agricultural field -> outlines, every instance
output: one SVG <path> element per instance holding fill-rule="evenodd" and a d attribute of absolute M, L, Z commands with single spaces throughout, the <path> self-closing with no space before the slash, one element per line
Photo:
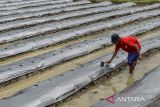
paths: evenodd
<path fill-rule="evenodd" d="M 132 107 L 159 107 L 160 91 L 160 85 L 159 81 L 160 73 L 160 5 L 159 0 L 148 0 L 144 1 L 136 0 L 95 0 L 97 1 L 89 0 L 1 0 L 0 3 L 0 80 L 0 107 Z M 111 34 L 116 33 L 123 37 L 129 35 L 137 37 L 142 45 L 141 53 L 143 57 L 137 64 L 134 75 L 130 76 L 128 72 L 127 61 L 127 53 L 121 50 L 113 61 L 115 65 L 113 68 L 103 67 L 100 66 L 100 62 L 109 60 L 114 50 L 114 46 L 111 42 Z M 136 103 L 118 103 L 112 104 L 104 99 L 112 95 L 119 96 L 144 96 L 145 101 Z"/>
<path fill-rule="evenodd" d="M 151 4 L 155 3 L 160 2 L 160 0 L 89 0 L 92 2 L 99 2 L 110 1 L 114 3 L 121 3 L 128 2 L 132 2 L 143 5 L 147 4 Z"/>

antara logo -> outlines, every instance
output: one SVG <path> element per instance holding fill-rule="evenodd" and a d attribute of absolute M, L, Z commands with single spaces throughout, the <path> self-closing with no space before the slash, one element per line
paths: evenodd
<path fill-rule="evenodd" d="M 107 101 L 113 104 L 115 104 L 115 98 L 114 97 L 116 96 L 113 95 L 105 99 L 107 100 Z"/>
<path fill-rule="evenodd" d="M 106 101 L 111 102 L 109 103 L 115 104 L 115 102 L 145 102 L 145 101 L 144 97 L 117 97 L 116 99 L 114 95 L 111 96 L 107 98 L 106 97 Z"/>

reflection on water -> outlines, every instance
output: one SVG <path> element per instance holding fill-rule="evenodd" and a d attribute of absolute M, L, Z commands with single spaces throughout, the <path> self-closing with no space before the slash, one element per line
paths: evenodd
<path fill-rule="evenodd" d="M 134 76 L 132 75 L 131 74 L 128 78 L 128 80 L 126 84 L 128 86 L 132 85 L 134 81 Z"/>

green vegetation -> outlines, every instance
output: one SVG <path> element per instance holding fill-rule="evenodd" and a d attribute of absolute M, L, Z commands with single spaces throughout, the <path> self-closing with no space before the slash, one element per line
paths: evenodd
<path fill-rule="evenodd" d="M 160 2 L 160 0 L 91 0 L 89 1 L 96 2 L 109 1 L 111 1 L 115 3 L 119 3 L 128 2 L 133 2 L 139 4 L 150 4 Z"/>

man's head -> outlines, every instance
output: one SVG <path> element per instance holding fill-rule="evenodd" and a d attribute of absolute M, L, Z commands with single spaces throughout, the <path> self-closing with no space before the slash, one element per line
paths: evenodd
<path fill-rule="evenodd" d="M 117 34 L 112 34 L 111 37 L 111 42 L 115 44 L 118 43 L 119 39 L 120 41 L 120 36 Z"/>

